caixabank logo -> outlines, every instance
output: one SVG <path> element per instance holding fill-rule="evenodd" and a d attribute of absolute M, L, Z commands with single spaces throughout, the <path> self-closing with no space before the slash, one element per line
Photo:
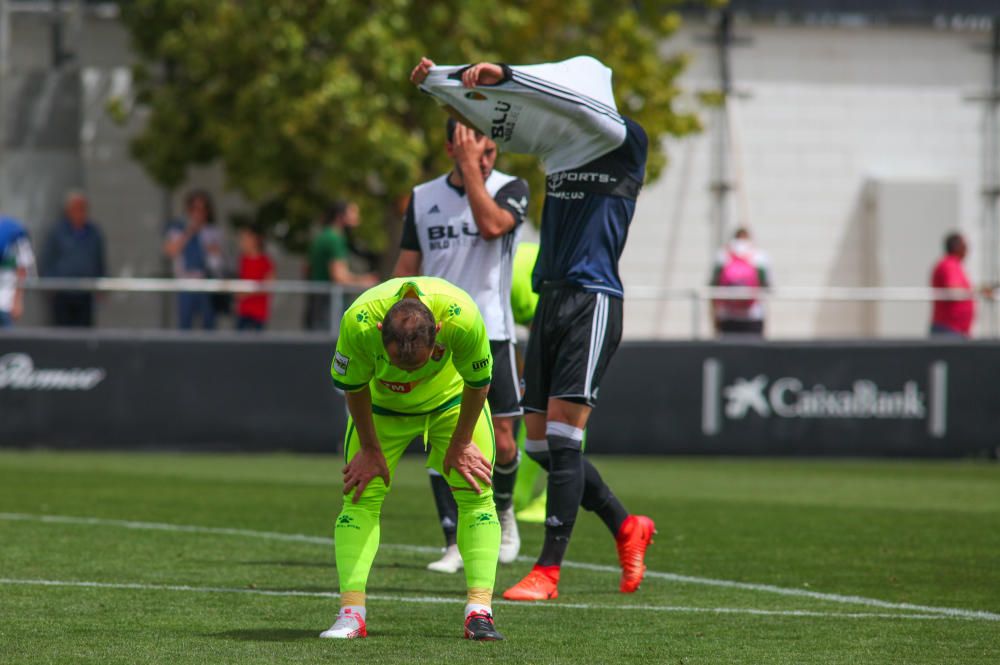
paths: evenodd
<path fill-rule="evenodd" d="M 707 358 L 703 365 L 702 432 L 709 436 L 719 434 L 725 425 L 734 425 L 754 419 L 836 419 L 926 421 L 929 435 L 940 438 L 946 435 L 947 427 L 948 366 L 944 361 L 931 362 L 924 375 L 889 384 L 871 376 L 860 376 L 836 385 L 802 376 L 786 375 L 763 372 L 747 376 L 725 377 L 723 364 L 718 358 Z"/>

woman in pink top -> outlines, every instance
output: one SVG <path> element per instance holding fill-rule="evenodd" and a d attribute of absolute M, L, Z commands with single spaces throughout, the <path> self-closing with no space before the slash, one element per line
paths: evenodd
<path fill-rule="evenodd" d="M 945 255 L 936 265 L 932 273 L 931 286 L 936 289 L 951 289 L 968 291 L 970 298 L 960 300 L 934 300 L 931 331 L 931 336 L 956 336 L 969 337 L 975 314 L 975 305 L 971 285 L 961 264 L 967 253 L 967 243 L 960 233 L 950 233 L 945 240 Z"/>

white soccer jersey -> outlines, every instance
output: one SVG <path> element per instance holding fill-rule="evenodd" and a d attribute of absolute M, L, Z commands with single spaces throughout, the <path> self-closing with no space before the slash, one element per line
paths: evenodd
<path fill-rule="evenodd" d="M 527 184 L 519 178 L 494 170 L 485 182 L 486 190 L 501 207 L 514 215 L 516 227 L 502 237 L 487 241 L 480 236 L 465 191 L 449 183 L 448 174 L 414 187 L 404 226 L 401 248 L 421 251 L 422 274 L 443 278 L 466 291 L 475 301 L 481 312 L 490 340 L 511 340 L 515 334 L 510 298 L 513 252 L 528 203 Z"/>
<path fill-rule="evenodd" d="M 495 141 L 502 150 L 537 155 L 543 160 L 547 174 L 577 168 L 621 145 L 626 138 L 626 125 L 616 106 L 611 85 L 612 71 L 593 57 L 581 56 L 560 62 L 526 66 L 505 66 L 506 79 L 494 86 L 481 86 L 470 89 L 462 87 L 460 72 L 468 66 L 434 66 L 420 88 L 442 103 L 453 108 L 477 129 Z"/>

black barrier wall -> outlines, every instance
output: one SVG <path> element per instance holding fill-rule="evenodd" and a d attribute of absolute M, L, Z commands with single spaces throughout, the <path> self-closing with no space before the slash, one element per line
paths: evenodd
<path fill-rule="evenodd" d="M 615 454 L 666 454 L 912 456 L 953 457 L 995 451 L 1000 443 L 1000 343 L 794 343 L 657 343 L 623 343 L 603 383 L 588 437 L 588 452 Z M 189 336 L 161 333 L 142 336 L 44 331 L 0 335 L 0 445 L 66 447 L 162 447 L 194 449 L 337 451 L 345 424 L 344 404 L 329 380 L 333 344 L 324 338 L 275 338 L 220 335 Z"/>
<path fill-rule="evenodd" d="M 30 337 L 0 336 L 0 441 L 1 445 L 80 448 L 105 447 L 164 447 L 190 449 L 214 449 L 330 451 L 338 450 L 346 422 L 344 403 L 330 383 L 329 367 L 333 347 L 328 340 L 252 338 L 229 335 L 132 334 L 60 333 L 46 331 Z"/>

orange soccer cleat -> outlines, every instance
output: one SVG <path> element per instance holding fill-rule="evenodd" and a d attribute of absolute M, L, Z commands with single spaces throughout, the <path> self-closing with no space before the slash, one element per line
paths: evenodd
<path fill-rule="evenodd" d="M 653 520 L 645 516 L 630 515 L 623 523 L 616 537 L 617 549 L 622 572 L 620 591 L 624 593 L 631 593 L 636 591 L 641 583 L 646 570 L 644 559 L 646 550 L 656 532 Z"/>
<path fill-rule="evenodd" d="M 559 566 L 553 566 L 543 567 L 536 565 L 522 580 L 502 594 L 504 599 L 518 601 L 538 601 L 558 598 Z"/>

